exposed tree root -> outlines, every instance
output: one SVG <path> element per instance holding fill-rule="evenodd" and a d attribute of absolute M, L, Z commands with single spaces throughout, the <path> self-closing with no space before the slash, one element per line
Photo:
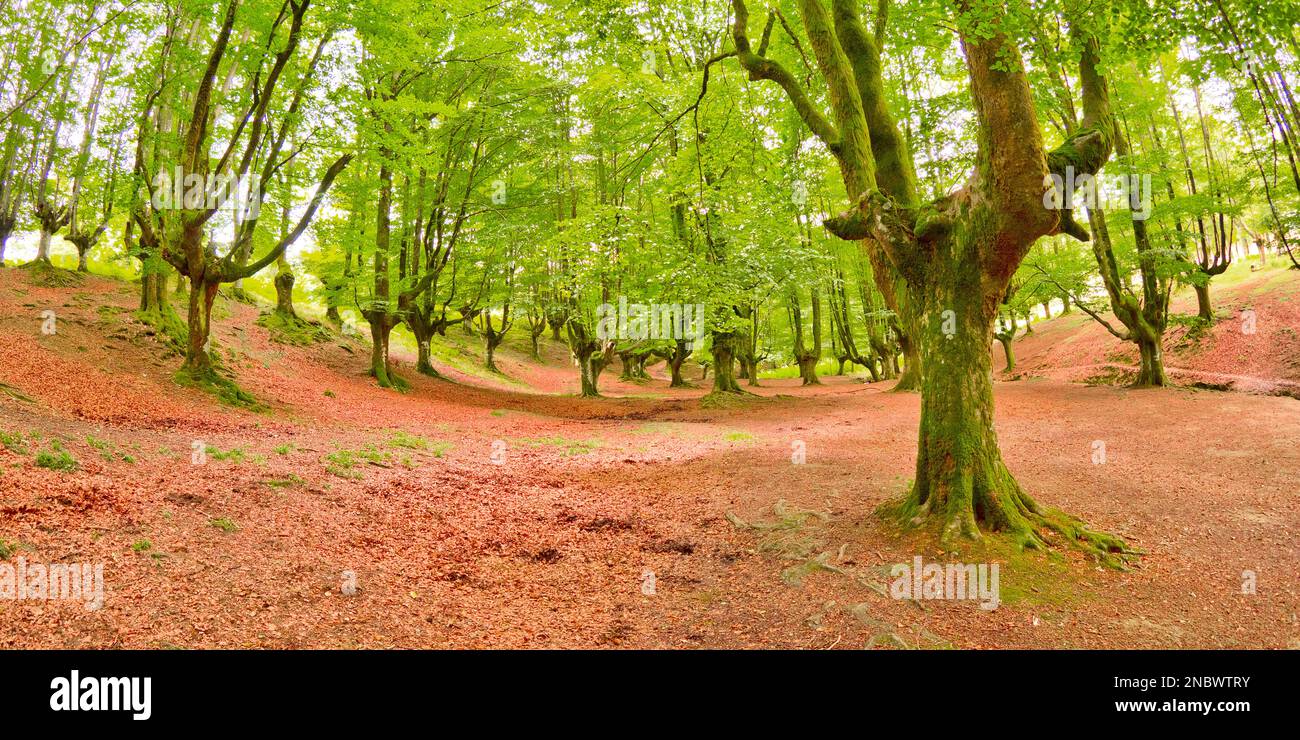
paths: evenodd
<path fill-rule="evenodd" d="M 978 486 L 967 492 L 971 495 L 963 505 L 963 497 L 924 496 L 924 490 L 918 485 L 902 500 L 883 505 L 878 513 L 885 518 L 894 520 L 906 529 L 920 529 L 935 532 L 941 546 L 949 550 L 957 549 L 964 542 L 979 541 L 989 534 L 1006 538 L 1020 550 L 1030 549 L 1042 551 L 1063 547 L 1077 550 L 1112 568 L 1125 569 L 1128 563 L 1144 553 L 1130 547 L 1122 538 L 1090 528 L 1084 521 L 1058 510 L 1041 506 L 1023 491 L 1005 470 L 997 486 Z"/>
<path fill-rule="evenodd" d="M 335 335 L 319 323 L 303 319 L 295 315 L 277 311 L 260 315 L 256 323 L 270 332 L 272 341 L 295 346 L 308 346 L 332 340 Z"/>
<path fill-rule="evenodd" d="M 172 377 L 176 383 L 183 386 L 197 388 L 213 394 L 226 404 L 255 411 L 265 411 L 268 407 L 254 396 L 241 388 L 232 380 L 211 368 L 202 369 L 182 368 Z"/>
<path fill-rule="evenodd" d="M 30 271 L 34 282 L 44 287 L 72 287 L 81 285 L 85 278 L 84 274 L 58 267 L 42 260 L 34 260 L 22 265 L 17 268 Z"/>

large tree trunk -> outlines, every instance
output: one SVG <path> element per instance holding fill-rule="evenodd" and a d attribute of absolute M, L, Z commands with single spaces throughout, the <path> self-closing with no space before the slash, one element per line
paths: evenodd
<path fill-rule="evenodd" d="M 296 318 L 296 313 L 293 303 L 293 289 L 295 282 L 295 277 L 286 257 L 282 254 L 277 260 L 278 271 L 274 280 L 274 285 L 276 293 L 276 312 L 286 317 Z"/>
<path fill-rule="evenodd" d="M 42 227 L 40 231 L 37 254 L 35 258 L 37 262 L 48 264 L 50 263 L 49 253 L 52 234 Z"/>
<path fill-rule="evenodd" d="M 489 327 L 485 332 L 485 343 L 486 357 L 485 366 L 489 371 L 500 374 L 501 372 L 495 363 L 495 352 L 498 347 L 503 341 L 506 332 L 493 330 Z"/>
<path fill-rule="evenodd" d="M 1019 485 L 1001 458 L 994 423 L 990 346 L 998 296 L 982 294 L 980 271 L 966 269 L 966 260 L 942 260 L 930 263 L 938 269 L 924 292 L 926 320 L 921 342 L 924 366 L 935 370 L 924 374 L 915 485 L 897 512 L 913 525 L 932 524 L 945 545 L 957 547 L 962 539 L 981 539 L 981 531 L 1006 534 L 1022 547 L 1043 548 L 1052 532 L 1103 554 L 1128 552 L 1121 539 L 1088 530 L 1081 521 L 1055 510 L 1040 507 Z"/>
<path fill-rule="evenodd" d="M 539 322 L 534 324 L 530 324 L 530 329 L 529 333 L 531 348 L 531 355 L 533 360 L 539 362 L 543 361 L 540 355 L 539 339 L 546 330 L 546 323 L 544 319 Z"/>
<path fill-rule="evenodd" d="M 152 314 L 161 312 L 167 308 L 166 299 L 166 282 L 167 274 L 160 270 L 146 270 L 141 278 L 141 295 L 139 307 L 142 313 Z"/>
<path fill-rule="evenodd" d="M 370 375 L 375 378 L 378 386 L 388 388 L 394 385 L 388 362 L 389 352 L 389 343 L 391 331 L 395 324 L 387 314 L 373 312 L 367 318 L 371 330 L 372 348 L 370 363 Z"/>
<path fill-rule="evenodd" d="M 1208 280 L 1203 284 L 1194 284 L 1194 288 L 1198 304 L 1198 317 L 1210 323 L 1214 322 L 1214 315 L 1210 297 L 1210 288 Z"/>
<path fill-rule="evenodd" d="M 1009 338 L 1002 341 L 1006 362 L 1006 366 L 1005 371 L 1009 373 L 1015 371 L 1015 357 L 1011 341 Z"/>
<path fill-rule="evenodd" d="M 416 371 L 429 377 L 442 378 L 441 374 L 434 368 L 431 362 L 431 341 L 435 331 L 434 325 L 423 312 L 425 308 L 418 308 L 411 310 L 406 323 L 416 340 L 417 346 L 417 360 Z"/>
<path fill-rule="evenodd" d="M 1135 332 L 1139 349 L 1140 361 L 1139 375 L 1134 385 L 1140 387 L 1160 387 L 1167 386 L 1168 382 L 1164 367 L 1163 355 L 1160 336 L 1153 332 L 1147 333 L 1140 330 Z"/>
<path fill-rule="evenodd" d="M 711 351 L 713 355 L 714 378 L 713 393 L 743 393 L 736 380 L 734 365 L 735 358 L 734 345 L 737 339 L 736 334 L 714 332 L 712 336 Z"/>
<path fill-rule="evenodd" d="M 1006 362 L 1006 366 L 1004 372 L 1009 373 L 1013 372 L 1015 368 L 1015 359 L 1013 345 L 1015 330 L 1014 320 L 1008 330 L 996 332 L 994 336 L 999 341 L 1003 348 Z"/>
<path fill-rule="evenodd" d="M 898 335 L 898 342 L 902 352 L 903 364 L 900 370 L 897 366 L 898 360 L 896 355 L 892 358 L 895 370 L 899 372 L 899 378 L 893 390 L 903 392 L 921 390 L 923 386 L 922 381 L 922 368 L 924 359 L 913 338 L 901 332 Z"/>
<path fill-rule="evenodd" d="M 581 349 L 576 356 L 580 369 L 580 396 L 594 398 L 600 397 L 597 386 L 599 371 L 595 366 L 597 361 L 594 350 L 589 349 Z"/>
<path fill-rule="evenodd" d="M 681 340 L 677 340 L 674 351 L 668 359 L 667 363 L 671 373 L 670 388 L 688 387 L 682 375 L 681 369 L 690 352 L 685 349 L 685 343 Z"/>
<path fill-rule="evenodd" d="M 209 374 L 213 368 L 209 353 L 210 319 L 212 306 L 221 283 L 209 283 L 200 278 L 191 278 L 187 323 L 189 336 L 186 351 L 186 357 L 182 369 L 196 377 Z"/>

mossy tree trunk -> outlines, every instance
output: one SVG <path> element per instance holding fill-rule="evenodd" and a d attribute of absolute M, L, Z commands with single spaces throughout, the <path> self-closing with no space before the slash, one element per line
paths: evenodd
<path fill-rule="evenodd" d="M 599 397 L 598 379 L 606 361 L 602 355 L 603 345 L 581 320 L 571 314 L 566 323 L 567 338 L 571 353 L 580 370 L 580 396 L 585 397 Z"/>
<path fill-rule="evenodd" d="M 1078 173 L 1095 174 L 1110 156 L 1112 140 L 1108 93 L 1094 53 L 1084 53 L 1079 67 L 1086 121 L 1098 120 L 1048 156 L 1019 51 L 1000 30 L 997 6 L 978 6 L 995 14 L 980 18 L 978 37 L 959 32 L 968 70 L 979 133 L 975 172 L 962 190 L 925 206 L 915 199 L 915 173 L 884 96 L 878 45 L 883 33 L 869 34 L 862 24 L 856 0 L 831 0 L 831 12 L 821 0 L 800 0 L 798 7 L 833 116 L 827 118 L 794 77 L 778 63 L 754 53 L 748 38 L 748 12 L 743 0 L 733 0 L 736 56 L 751 77 L 779 83 L 805 123 L 834 152 L 853 209 L 825 224 L 839 238 L 865 244 L 878 277 L 887 264 L 896 280 L 877 280 L 883 292 L 896 282 L 905 282 L 906 294 L 896 295 L 909 383 L 919 379 L 923 396 L 915 484 L 899 508 L 909 524 L 934 528 L 944 542 L 981 537 L 981 530 L 1007 534 L 1024 546 L 1041 546 L 1054 530 L 1072 544 L 1104 558 L 1125 550 L 1122 541 L 1087 531 L 1081 523 L 1057 512 L 1041 509 L 1022 491 L 1002 461 L 994 432 L 990 348 L 994 317 L 1014 273 L 1035 240 L 1046 234 L 1081 232 L 1066 212 L 1051 211 L 1043 205 L 1043 181 L 1068 163 Z M 957 3 L 959 16 L 971 10 L 966 3 Z"/>
<path fill-rule="evenodd" d="M 196 377 L 205 376 L 212 371 L 212 363 L 209 353 L 209 344 L 211 324 L 211 310 L 221 283 L 205 281 L 201 278 L 191 278 L 187 319 L 189 333 L 185 361 L 181 369 Z"/>
<path fill-rule="evenodd" d="M 382 311 L 366 311 L 363 315 L 367 318 L 370 330 L 372 343 L 369 374 L 374 378 L 380 387 L 388 388 L 394 386 L 394 381 L 389 363 L 389 347 L 391 332 L 398 322 L 394 316 Z"/>
<path fill-rule="evenodd" d="M 734 348 L 737 338 L 735 334 L 715 331 L 712 335 L 711 346 L 711 352 L 713 356 L 714 379 L 712 393 L 744 393 L 737 381 L 735 374 L 735 353 Z M 708 367 L 705 371 L 707 376 Z"/>
<path fill-rule="evenodd" d="M 416 341 L 417 347 L 417 360 L 416 371 L 430 377 L 441 378 L 442 376 L 433 366 L 431 362 L 431 342 L 436 330 L 434 324 L 429 320 L 432 307 L 426 303 L 415 310 L 410 311 L 405 322 L 410 329 Z"/>
<path fill-rule="evenodd" d="M 1214 319 L 1214 315 L 1210 297 L 1210 287 L 1208 278 L 1205 283 L 1193 285 L 1197 300 L 1198 306 L 1198 317 L 1206 322 L 1213 323 Z"/>
<path fill-rule="evenodd" d="M 287 318 L 297 318 L 293 302 L 293 289 L 296 280 L 289 262 L 285 254 L 281 254 L 277 261 L 277 272 L 274 282 L 276 297 L 276 312 Z"/>
<path fill-rule="evenodd" d="M 1006 366 L 1004 372 L 1009 373 L 1013 372 L 1015 368 L 1015 357 L 1012 343 L 1014 341 L 1016 329 L 1016 322 L 1013 314 L 1009 319 L 1004 319 L 1004 323 L 994 335 L 1003 347 L 1006 362 Z"/>
<path fill-rule="evenodd" d="M 681 369 L 692 351 L 688 348 L 686 340 L 676 339 L 672 350 L 666 358 L 667 364 L 670 371 L 670 388 L 688 387 L 688 383 L 684 379 Z"/>
<path fill-rule="evenodd" d="M 499 327 L 494 327 L 491 311 L 486 311 L 482 314 L 483 318 L 483 331 L 485 343 L 485 365 L 488 370 L 495 373 L 501 373 L 495 362 L 495 351 L 503 342 L 513 323 L 510 317 L 511 306 L 508 299 L 503 306 L 503 311 Z"/>
<path fill-rule="evenodd" d="M 789 300 L 789 316 L 793 334 L 793 354 L 799 369 L 802 385 L 818 385 L 822 383 L 817 376 L 817 365 L 821 357 L 821 311 L 820 296 L 815 286 L 811 291 L 812 317 L 812 345 L 806 344 L 805 339 L 802 308 L 797 290 L 792 291 Z"/>
<path fill-rule="evenodd" d="M 0 268 L 5 266 L 4 260 L 7 243 L 12 233 L 14 226 L 13 221 L 7 218 L 6 214 L 0 214 Z"/>
<path fill-rule="evenodd" d="M 1163 387 L 1169 384 L 1164 365 L 1161 335 L 1148 327 L 1138 329 L 1136 340 L 1139 350 L 1140 365 L 1138 377 L 1134 384 L 1139 387 Z"/>

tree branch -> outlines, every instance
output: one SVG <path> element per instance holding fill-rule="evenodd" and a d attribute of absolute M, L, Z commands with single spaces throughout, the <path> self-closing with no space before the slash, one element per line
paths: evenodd
<path fill-rule="evenodd" d="M 831 123 L 817 108 L 792 75 L 780 64 L 757 54 L 752 51 L 747 32 L 749 16 L 744 0 L 732 0 L 734 18 L 732 34 L 738 60 L 752 80 L 769 80 L 777 83 L 785 91 L 801 118 L 813 133 L 833 152 L 839 148 L 839 133 Z"/>

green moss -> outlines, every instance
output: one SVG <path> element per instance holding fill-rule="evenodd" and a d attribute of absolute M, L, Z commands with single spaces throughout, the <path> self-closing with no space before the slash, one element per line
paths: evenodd
<path fill-rule="evenodd" d="M 231 519 L 224 517 L 211 519 L 209 521 L 210 525 L 217 528 L 226 533 L 230 533 L 235 531 L 239 528 Z"/>
<path fill-rule="evenodd" d="M 19 269 L 29 271 L 33 282 L 45 287 L 71 287 L 81 285 L 86 277 L 76 271 L 62 268 L 49 263 L 34 260 L 20 266 Z"/>
<path fill-rule="evenodd" d="M 178 314 L 167 304 L 161 309 L 150 311 L 138 311 L 133 314 L 137 320 L 153 329 L 155 333 L 172 354 L 179 356 L 184 356 L 188 341 L 188 327 Z"/>
<path fill-rule="evenodd" d="M 391 453 L 379 450 L 373 445 L 367 445 L 357 450 L 341 449 L 329 454 L 325 458 L 327 472 L 340 477 L 353 479 L 363 477 L 353 469 L 363 463 L 370 464 L 381 467 L 389 467 L 393 461 L 393 457 Z"/>
<path fill-rule="evenodd" d="M 198 372 L 182 368 L 173 375 L 174 382 L 184 387 L 195 388 L 213 394 L 224 404 L 253 411 L 265 411 L 268 407 L 251 394 L 243 390 L 233 381 L 213 369 Z"/>
<path fill-rule="evenodd" d="M 700 409 L 732 409 L 742 407 L 754 401 L 760 397 L 746 392 L 737 393 L 729 392 L 712 392 L 700 398 Z"/>
<path fill-rule="evenodd" d="M 256 321 L 257 325 L 267 329 L 270 333 L 270 338 L 274 342 L 296 346 L 310 346 L 320 343 L 331 341 L 335 338 L 333 332 L 319 323 L 306 320 L 284 313 L 275 311 L 261 315 Z"/>

